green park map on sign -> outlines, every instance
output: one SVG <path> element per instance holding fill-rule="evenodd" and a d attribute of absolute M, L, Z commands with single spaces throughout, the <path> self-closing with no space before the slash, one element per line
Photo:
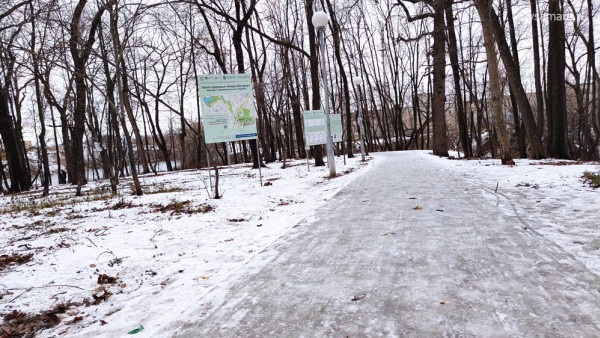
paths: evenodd
<path fill-rule="evenodd" d="M 213 143 L 257 139 L 257 115 L 254 103 L 251 78 L 251 74 L 214 74 L 212 75 L 202 75 L 198 77 L 199 89 L 199 94 L 201 101 L 202 120 L 205 134 L 205 143 Z"/>

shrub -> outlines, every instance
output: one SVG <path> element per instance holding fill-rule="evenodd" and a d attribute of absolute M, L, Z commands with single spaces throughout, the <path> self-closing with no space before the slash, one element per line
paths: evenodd
<path fill-rule="evenodd" d="M 583 173 L 584 182 L 590 183 L 589 184 L 594 188 L 599 188 L 600 186 L 600 171 L 596 172 L 597 173 L 587 171 Z"/>

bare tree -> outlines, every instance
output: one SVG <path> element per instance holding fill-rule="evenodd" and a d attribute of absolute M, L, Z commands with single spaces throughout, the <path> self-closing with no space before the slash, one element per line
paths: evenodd
<path fill-rule="evenodd" d="M 24 8 L 28 1 L 24 1 L 16 3 L 3 3 L 0 7 L 4 9 L 0 14 L 0 33 L 8 38 L 0 38 L 0 74 L 4 74 L 0 80 L 0 135 L 2 139 L 3 146 L 6 153 L 9 172 L 10 182 L 9 192 L 19 192 L 31 189 L 31 176 L 26 161 L 26 157 L 22 147 L 19 144 L 21 140 L 15 127 L 15 121 L 11 115 L 9 106 L 11 98 L 11 86 L 13 82 L 15 74 L 14 72 L 16 59 L 13 49 L 15 40 L 22 28 L 26 24 L 26 20 L 20 20 L 15 23 L 4 21 L 12 14 Z"/>
<path fill-rule="evenodd" d="M 549 11 L 548 16 L 549 20 L 548 67 L 547 75 L 548 77 L 547 87 L 548 91 L 547 114 L 548 126 L 548 155 L 557 158 L 569 158 L 567 147 L 567 132 L 565 74 L 565 30 L 563 18 L 563 5 L 561 0 L 549 0 Z"/>
<path fill-rule="evenodd" d="M 73 62 L 74 84 L 75 82 L 75 105 L 73 111 L 74 121 L 72 135 L 72 153 L 75 173 L 69 172 L 70 182 L 77 184 L 77 196 L 81 195 L 81 188 L 87 181 L 85 174 L 85 168 L 83 142 L 83 138 L 85 130 L 85 125 L 87 90 L 86 78 L 87 76 L 86 64 L 90 56 L 92 47 L 95 41 L 97 28 L 101 21 L 101 17 L 105 10 L 104 6 L 99 7 L 93 18 L 87 35 L 87 39 L 82 39 L 83 31 L 81 24 L 82 15 L 88 0 L 79 0 L 74 10 L 70 26 L 70 31 L 69 48 Z"/>
<path fill-rule="evenodd" d="M 503 165 L 512 162 L 512 157 L 510 151 L 508 135 L 506 127 L 506 122 L 503 111 L 502 102 L 502 92 L 500 84 L 500 78 L 498 66 L 497 52 L 496 52 L 494 36 L 491 26 L 491 16 L 489 11 L 491 7 L 490 1 L 486 0 L 473 0 L 480 17 L 483 31 L 484 43 L 486 51 L 488 71 L 489 72 L 491 109 L 494 120 L 495 129 L 499 139 L 500 157 Z"/>

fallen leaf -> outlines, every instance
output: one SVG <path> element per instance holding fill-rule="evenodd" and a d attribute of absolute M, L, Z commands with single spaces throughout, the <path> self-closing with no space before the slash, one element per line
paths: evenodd
<path fill-rule="evenodd" d="M 105 274 L 102 274 L 98 276 L 97 284 L 112 284 L 116 283 L 117 279 L 116 277 L 109 276 Z"/>
<path fill-rule="evenodd" d="M 417 206 L 412 209 L 414 210 L 422 210 L 423 208 L 419 206 Z"/>
<path fill-rule="evenodd" d="M 357 301 L 362 299 L 366 297 L 366 293 L 362 293 L 358 294 L 354 295 L 354 296 L 351 300 L 353 301 Z"/>
<path fill-rule="evenodd" d="M 204 280 L 207 280 L 211 277 L 209 276 L 202 276 L 201 278 Z"/>
<path fill-rule="evenodd" d="M 65 324 L 71 325 L 83 320 L 83 317 L 81 316 L 77 316 L 70 321 Z"/>
<path fill-rule="evenodd" d="M 122 288 L 126 288 L 127 284 L 125 283 L 123 283 L 119 286 Z"/>
<path fill-rule="evenodd" d="M 93 294 L 92 293 L 92 297 L 94 300 L 92 304 L 97 305 L 101 303 L 103 301 L 105 301 L 113 294 L 107 291 L 102 291 L 104 292 Z"/>

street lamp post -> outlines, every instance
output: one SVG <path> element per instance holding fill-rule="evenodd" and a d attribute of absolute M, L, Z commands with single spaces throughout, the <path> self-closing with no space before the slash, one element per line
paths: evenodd
<path fill-rule="evenodd" d="M 325 106 L 326 134 L 327 148 L 327 159 L 330 173 L 330 177 L 336 176 L 336 172 L 334 152 L 333 141 L 331 133 L 331 128 L 329 110 L 329 98 L 327 76 L 327 68 L 324 36 L 326 27 L 329 19 L 327 14 L 321 10 L 314 13 L 312 19 L 312 23 L 317 30 L 321 52 L 321 64 L 323 88 L 324 88 Z"/>
<path fill-rule="evenodd" d="M 353 78 L 357 88 L 358 103 L 357 101 L 358 119 L 359 135 L 360 139 L 361 157 L 361 161 L 365 161 L 365 156 L 364 143 L 362 131 L 362 117 L 361 110 L 362 106 L 361 89 L 361 84 L 362 80 L 361 77 L 357 76 Z"/>

